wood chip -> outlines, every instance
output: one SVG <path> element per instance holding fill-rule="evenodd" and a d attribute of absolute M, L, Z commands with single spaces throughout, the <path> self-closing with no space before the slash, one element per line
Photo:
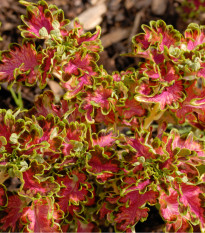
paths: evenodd
<path fill-rule="evenodd" d="M 136 6 L 136 7 L 138 10 L 146 7 L 147 9 L 149 6 L 150 4 L 151 6 L 152 0 L 138 0 Z"/>
<path fill-rule="evenodd" d="M 153 13 L 156 15 L 164 15 L 167 7 L 168 0 L 152 0 L 151 8 Z"/>
<path fill-rule="evenodd" d="M 64 93 L 64 91 L 60 85 L 56 81 L 52 80 L 48 80 L 47 82 L 50 88 L 53 92 L 57 100 L 59 100 L 62 96 Z"/>
<path fill-rule="evenodd" d="M 90 2 L 89 0 L 90 4 L 94 5 L 104 2 L 106 0 L 101 1 L 103 0 L 90 0 Z"/>
<path fill-rule="evenodd" d="M 136 2 L 135 4 L 135 0 L 125 0 L 125 6 L 127 10 L 128 10 L 135 6 Z"/>
<path fill-rule="evenodd" d="M 15 26 L 15 25 L 11 23 L 5 22 L 6 23 L 2 24 L 2 30 L 7 31 L 11 30 L 16 27 Z"/>
<path fill-rule="evenodd" d="M 120 4 L 121 0 L 112 0 L 108 1 L 108 6 L 109 10 L 114 11 L 118 11 L 120 9 L 121 5 Z"/>
<path fill-rule="evenodd" d="M 83 25 L 85 30 L 89 30 L 93 29 L 102 22 L 102 15 L 106 13 L 107 9 L 105 2 L 100 4 L 96 5 L 90 8 L 89 8 L 85 11 L 79 15 L 77 16 L 79 20 Z"/>
<path fill-rule="evenodd" d="M 129 37 L 131 29 L 133 28 L 129 27 L 128 28 L 124 28 L 116 29 L 112 32 L 103 36 L 102 36 L 101 40 L 102 42 L 102 46 L 103 44 L 104 48 L 108 47 L 113 44 L 118 42 Z"/>

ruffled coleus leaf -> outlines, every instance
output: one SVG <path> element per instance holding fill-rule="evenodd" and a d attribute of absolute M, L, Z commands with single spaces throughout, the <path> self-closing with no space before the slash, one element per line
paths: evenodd
<path fill-rule="evenodd" d="M 133 98 L 134 99 L 128 99 L 125 101 L 125 105 L 122 107 L 118 107 L 117 110 L 119 112 L 120 116 L 126 120 L 128 120 L 135 116 L 140 117 L 145 115 L 146 111 L 141 105 L 140 103 Z"/>
<path fill-rule="evenodd" d="M 94 113 L 94 109 L 96 108 L 100 108 L 102 114 L 105 115 L 109 114 L 109 112 L 113 109 L 116 102 L 116 98 L 112 96 L 113 91 L 113 87 L 112 86 L 108 86 L 107 82 L 103 83 L 94 90 L 96 91 L 90 91 L 88 90 L 85 95 L 81 97 L 83 100 L 80 105 L 80 109 L 86 113 L 85 117 L 88 122 L 93 122 L 94 120 L 92 116 Z"/>
<path fill-rule="evenodd" d="M 52 23 L 53 20 L 51 12 L 48 10 L 48 6 L 46 2 L 45 1 L 41 1 L 37 4 L 25 2 L 26 1 L 21 1 L 21 3 L 26 5 L 27 7 L 27 16 L 22 16 L 22 21 L 26 24 L 19 27 L 19 29 L 23 31 L 22 35 L 25 37 L 30 38 L 46 38 L 50 32 L 53 28 Z"/>
<path fill-rule="evenodd" d="M 142 27 L 145 33 L 138 34 L 138 35 L 133 38 L 134 48 L 134 54 L 149 59 L 151 53 L 150 53 L 153 47 L 156 47 L 158 51 L 162 53 L 164 51 L 164 47 L 165 45 L 168 49 L 171 45 L 175 46 L 179 46 L 177 45 L 180 44 L 181 36 L 180 32 L 174 29 L 172 25 L 166 25 L 164 21 L 160 20 L 156 21 L 151 21 L 150 23 L 150 27 L 143 25 Z"/>
<path fill-rule="evenodd" d="M 92 146 L 98 145 L 99 146 L 104 148 L 105 147 L 110 147 L 114 144 L 116 140 L 116 136 L 113 132 L 112 130 L 108 131 L 108 132 L 104 130 L 101 130 L 98 134 L 94 133 L 92 133 L 91 138 L 91 142 Z"/>
<path fill-rule="evenodd" d="M 199 17 L 201 12 L 202 14 L 205 8 L 205 2 L 202 0 L 183 0 L 181 4 L 178 8 L 180 15 L 182 15 L 183 19 L 186 20 L 186 21 L 194 18 L 200 20 L 201 18 Z"/>
<path fill-rule="evenodd" d="M 89 51 L 94 52 L 98 52 L 98 53 L 103 50 L 100 38 L 101 31 L 100 27 L 96 27 L 96 31 L 93 35 L 91 32 L 88 32 L 84 33 L 82 24 L 76 19 L 75 21 L 74 19 L 74 24 L 73 28 L 69 33 L 69 35 L 64 39 L 69 42 L 71 39 L 75 41 L 75 44 L 77 41 L 77 47 L 81 46 L 82 47 L 86 48 Z"/>
<path fill-rule="evenodd" d="M 80 124 L 77 122 L 71 122 L 69 125 L 69 123 L 65 121 L 64 139 L 64 142 L 62 143 L 62 147 L 61 149 L 64 155 L 70 155 L 71 150 L 73 149 L 73 151 L 78 152 L 82 152 L 83 148 L 83 144 L 80 142 L 84 142 L 86 134 L 87 128 L 86 130 L 86 125 L 82 123 Z"/>
<path fill-rule="evenodd" d="M 92 75 L 93 76 L 97 76 L 99 72 L 96 63 L 97 59 L 98 61 L 98 56 L 94 53 L 89 53 L 84 49 L 75 52 L 74 56 L 70 57 L 69 61 L 62 68 L 64 76 L 63 77 L 64 83 L 63 81 L 62 85 L 65 89 L 67 92 L 64 96 L 65 99 L 69 99 L 72 98 L 80 92 L 84 87 L 85 86 L 94 84 L 93 83 Z"/>
<path fill-rule="evenodd" d="M 38 144 L 45 141 L 49 143 L 49 149 L 53 151 L 59 152 L 60 151 L 60 147 L 63 139 L 57 136 L 60 135 L 64 128 L 64 124 L 63 123 L 59 121 L 58 117 L 54 117 L 52 114 L 48 114 L 46 117 L 40 116 L 37 119 L 36 126 L 40 126 L 40 127 L 42 130 L 42 134 L 39 135 L 39 138 L 36 138 Z"/>
<path fill-rule="evenodd" d="M 184 42 L 186 43 L 186 47 L 188 50 L 192 50 L 194 49 L 199 45 L 201 45 L 205 43 L 205 27 L 203 26 L 199 26 L 198 24 L 192 23 L 191 25 L 190 23 L 184 33 Z"/>
<path fill-rule="evenodd" d="M 168 139 L 166 135 L 164 135 L 162 139 L 166 144 L 166 149 L 169 154 L 170 158 L 167 158 L 169 159 L 164 162 L 166 163 L 161 164 L 161 170 L 164 166 L 167 167 L 175 163 L 180 165 L 180 162 L 184 163 L 188 163 L 196 165 L 204 164 L 205 153 L 204 152 L 203 146 L 201 142 L 194 139 L 193 134 L 191 133 L 186 137 L 188 138 L 181 138 L 179 134 L 176 130 L 172 130 Z"/>
<path fill-rule="evenodd" d="M 22 182 L 23 184 L 21 189 L 19 192 L 20 195 L 27 196 L 31 198 L 35 198 L 39 196 L 39 195 L 44 196 L 51 196 L 59 190 L 59 185 L 55 182 L 54 177 L 44 175 L 44 166 L 40 164 L 39 164 L 35 161 L 33 162 L 32 162 L 28 170 L 24 171 L 22 175 Z"/>
<path fill-rule="evenodd" d="M 102 148 L 98 146 L 96 146 L 95 145 L 94 150 L 90 150 L 90 154 L 88 154 L 86 164 L 87 162 L 87 166 L 86 167 L 88 172 L 96 176 L 98 182 L 104 182 L 108 179 L 113 178 L 116 173 L 120 170 L 120 162 L 116 156 L 113 152 L 106 151 L 104 152 Z"/>
<path fill-rule="evenodd" d="M 65 30 L 65 25 L 69 24 L 69 20 L 65 20 L 62 11 L 55 8 L 50 7 L 50 10 L 48 4 L 43 0 L 42 0 L 37 3 L 31 3 L 24 1 L 20 1 L 23 5 L 27 6 L 27 14 L 26 16 L 22 16 L 22 20 L 25 24 L 18 27 L 22 32 L 22 36 L 26 38 L 33 38 L 48 39 L 52 34 L 52 37 L 58 36 L 61 37 L 68 35 L 67 30 Z"/>
<path fill-rule="evenodd" d="M 64 142 L 69 142 L 71 140 L 79 141 L 83 141 L 85 137 L 87 129 L 85 124 L 81 123 L 81 124 L 77 122 L 73 122 L 69 123 L 65 121 L 66 125 L 65 126 L 65 135 L 66 133 L 64 140 L 66 141 Z"/>
<path fill-rule="evenodd" d="M 117 97 L 117 101 L 115 109 L 114 108 L 115 119 L 114 121 L 118 124 L 122 125 L 135 127 L 139 126 L 138 121 L 139 120 L 140 122 L 140 117 L 142 117 L 146 115 L 146 111 L 143 107 L 141 103 L 135 100 L 134 96 L 136 88 L 138 87 L 138 83 L 137 79 L 138 79 L 139 72 L 135 70 L 130 68 L 129 70 L 123 71 L 119 73 L 118 72 L 114 72 L 112 76 L 115 83 L 113 90 Z M 98 122 L 99 114 L 99 110 L 97 113 L 96 119 Z M 108 114 L 107 118 L 113 114 L 111 111 L 111 114 Z M 117 83 L 120 85 L 116 86 L 116 84 Z M 117 87 L 120 87 L 118 91 Z"/>
<path fill-rule="evenodd" d="M 146 159 L 155 159 L 157 156 L 156 152 L 154 150 L 150 144 L 149 141 L 149 134 L 144 134 L 136 133 L 135 136 L 135 138 L 127 138 L 126 141 L 125 146 L 127 145 L 131 146 L 130 148 L 135 154 L 133 158 L 132 156 L 132 163 L 137 162 L 138 158 L 143 157 Z"/>
<path fill-rule="evenodd" d="M 52 198 L 47 197 L 45 198 L 37 199 L 32 202 L 31 206 L 27 207 L 23 214 L 22 218 L 21 219 L 22 223 L 25 225 L 24 232 L 61 232 L 58 222 L 63 216 L 63 212 L 59 210 L 57 206 L 54 202 Z"/>
<path fill-rule="evenodd" d="M 70 214 L 75 215 L 75 212 L 80 210 L 81 208 L 80 204 L 86 204 L 91 197 L 92 199 L 92 193 L 93 189 L 92 185 L 88 182 L 87 183 L 87 178 L 85 174 L 79 171 L 75 170 L 73 170 L 73 171 L 63 177 L 57 177 L 56 179 L 57 183 L 61 185 L 61 189 L 58 193 L 58 197 L 56 198 L 57 202 L 60 207 L 61 211 L 62 209 L 64 213 L 70 212 Z"/>
<path fill-rule="evenodd" d="M 164 64 L 157 64 L 150 62 L 142 63 L 139 68 L 139 72 L 149 79 L 151 82 L 152 80 L 154 85 L 154 81 L 160 81 L 162 85 L 168 84 L 171 82 L 176 81 L 181 79 L 180 73 L 177 71 L 177 67 L 176 66 L 173 62 L 168 61 Z"/>
<path fill-rule="evenodd" d="M 7 198 L 8 200 L 6 192 L 6 187 L 2 184 L 0 184 L 0 206 L 2 207 L 6 206 L 7 202 Z"/>
<path fill-rule="evenodd" d="M 164 193 L 166 192 L 161 191 L 159 199 L 160 207 L 160 211 L 163 217 L 167 222 L 166 227 L 169 232 L 182 232 L 182 231 L 186 232 L 192 229 L 192 225 L 200 224 L 202 232 L 204 230 L 205 224 L 205 219 L 204 215 L 205 213 L 205 209 L 203 205 L 204 199 L 203 194 L 202 196 L 203 191 L 201 190 L 199 186 L 189 185 L 182 183 L 180 187 L 181 192 L 177 191 L 179 187 L 177 189 L 169 188 L 169 194 Z"/>
<path fill-rule="evenodd" d="M 187 215 L 184 216 L 184 218 L 180 212 L 178 197 L 179 195 L 177 191 L 173 189 L 170 188 L 169 191 L 169 195 L 162 191 L 161 190 L 159 200 L 160 208 L 160 212 L 163 218 L 167 221 L 166 226 L 166 230 L 169 232 L 187 232 L 191 230 L 192 230 L 192 228 L 190 224 L 187 220 Z"/>
<path fill-rule="evenodd" d="M 0 227 L 1 231 L 5 231 L 6 233 L 10 228 L 12 232 L 17 232 L 21 230 L 22 230 L 22 225 L 20 224 L 20 220 L 22 216 L 26 210 L 27 206 L 27 202 L 25 198 L 20 197 L 17 195 L 12 195 L 8 196 L 8 202 L 7 206 L 4 210 L 6 214 L 3 218 L 0 219 L 1 226 Z"/>
<path fill-rule="evenodd" d="M 136 100 L 140 102 L 155 103 L 159 103 L 161 110 L 167 107 L 177 108 L 179 104 L 185 97 L 183 84 L 175 66 L 174 63 L 168 62 L 166 64 L 166 68 L 162 64 L 158 66 L 155 66 L 152 64 L 141 67 L 140 72 L 141 72 L 148 77 L 149 81 L 146 80 L 142 81 L 136 89 L 137 95 L 135 96 Z"/>
<path fill-rule="evenodd" d="M 41 63 L 41 54 L 36 51 L 35 46 L 32 42 L 29 43 L 25 42 L 22 46 L 15 44 L 11 46 L 9 51 L 2 52 L 2 56 L 0 66 L 0 81 L 3 82 L 13 83 L 15 81 L 26 81 L 27 84 L 30 85 L 34 84 L 39 79 L 41 75 L 38 69 L 38 68 Z"/>
<path fill-rule="evenodd" d="M 109 126 L 108 125 L 112 127 L 115 122 L 117 122 L 116 115 L 114 111 L 114 110 L 110 109 L 112 110 L 107 114 L 106 115 L 102 114 L 102 112 L 100 108 L 97 108 L 96 111 L 97 112 L 95 118 L 95 122 L 98 123 L 102 123 L 102 121 L 105 125 Z M 93 123 L 94 122 L 92 118 L 93 112 L 92 113 L 92 109 L 91 107 L 87 113 L 89 117 L 90 116 L 91 117 L 86 119 L 86 120 L 88 119 L 88 121 Z"/>
<path fill-rule="evenodd" d="M 200 189 L 200 186 L 189 185 L 182 183 L 181 186 L 181 196 L 179 200 L 183 205 L 183 206 L 189 210 L 191 217 L 191 221 L 195 220 L 197 222 L 193 222 L 195 225 L 196 223 L 200 224 L 202 230 L 203 229 L 204 231 L 205 227 L 205 208 L 203 204 L 205 200 L 204 195 L 202 194 L 204 194 L 203 190 Z"/>
<path fill-rule="evenodd" d="M 66 100 L 62 99 L 59 104 L 55 104 L 55 97 L 53 92 L 51 91 L 45 91 L 45 92 L 37 97 L 34 103 L 34 106 L 31 110 L 30 108 L 26 114 L 26 116 L 32 117 L 32 115 L 35 115 L 37 117 L 41 115 L 45 117 L 49 114 L 51 113 L 55 116 L 57 116 L 61 119 L 63 119 L 70 115 L 75 109 L 75 104 Z M 77 117 L 73 120 L 73 121 L 77 120 Z"/>
<path fill-rule="evenodd" d="M 58 136 L 62 131 L 64 127 L 63 123 L 58 121 L 58 118 L 56 118 L 51 114 L 50 114 L 45 117 L 41 116 L 37 117 L 36 120 L 33 116 L 33 120 L 27 122 L 26 129 L 21 135 L 18 139 L 19 144 L 20 142 L 21 148 L 21 154 L 30 155 L 34 153 L 36 150 L 38 154 L 42 154 L 45 152 L 54 152 L 52 153 L 54 154 L 50 157 L 55 156 L 59 157 L 60 149 L 63 140 L 62 138 Z M 49 157 L 47 159 L 45 154 L 44 159 L 49 161 Z"/>
<path fill-rule="evenodd" d="M 46 83 L 46 79 L 48 79 L 52 78 L 53 67 L 55 66 L 55 61 L 54 57 L 56 52 L 56 49 L 52 48 L 53 49 L 49 48 L 42 51 L 42 61 L 40 67 L 39 65 L 39 69 L 41 72 L 41 77 L 39 79 L 40 84 L 40 88 L 44 88 L 47 82 Z"/>
<path fill-rule="evenodd" d="M 142 221 L 146 219 L 148 215 L 149 208 L 145 207 L 146 203 L 153 204 L 155 204 L 157 200 L 158 194 L 158 192 L 153 190 L 147 191 L 143 193 L 140 193 L 140 190 L 145 188 L 149 182 L 141 182 L 143 183 L 139 183 L 137 187 L 136 185 L 132 186 L 133 191 L 130 190 L 126 193 L 121 197 L 117 199 L 116 200 L 119 206 L 116 213 L 115 211 L 112 213 L 113 217 L 113 221 L 115 222 L 116 226 L 115 226 L 117 230 L 129 232 L 133 226 L 135 226 L 136 223 L 141 220 Z M 112 203 L 112 198 L 108 198 L 105 200 Z M 131 185 L 129 184 L 128 188 Z"/>
<path fill-rule="evenodd" d="M 178 102 L 180 102 L 184 99 L 183 86 L 182 84 L 179 80 L 171 85 L 167 86 L 169 87 L 164 87 L 160 90 L 159 94 L 153 94 L 152 92 L 144 93 L 143 94 L 143 89 L 146 88 L 148 89 L 149 88 L 146 84 L 139 88 L 141 89 L 139 90 L 141 95 L 137 95 L 136 98 L 136 100 L 140 102 L 155 103 L 159 103 L 160 107 L 161 111 L 162 110 L 169 106 L 173 108 L 177 108 L 178 106 Z"/>
<path fill-rule="evenodd" d="M 201 126 L 203 130 L 204 115 L 205 107 L 205 98 L 204 100 L 205 93 L 203 87 L 202 89 L 197 87 L 197 81 L 194 81 L 190 86 L 185 89 L 186 93 L 186 98 L 183 102 L 179 104 L 179 108 L 175 110 L 171 110 L 176 113 L 177 118 L 178 118 L 180 123 L 184 123 L 186 118 L 191 124 L 192 124 L 200 128 Z"/>
<path fill-rule="evenodd" d="M 10 110 L 8 110 L 0 109 L 0 146 L 1 152 L 7 152 L 7 153 L 11 154 L 14 146 L 17 146 L 17 141 L 14 139 L 16 135 L 20 134 L 23 130 L 24 129 L 25 121 L 22 119 L 20 119 L 16 120 L 15 117 L 17 113 L 16 114 Z M 2 153 L 0 154 L 0 158 L 2 157 Z"/>

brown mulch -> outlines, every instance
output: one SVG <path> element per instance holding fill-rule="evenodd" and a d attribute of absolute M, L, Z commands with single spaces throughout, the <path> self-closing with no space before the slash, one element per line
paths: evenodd
<path fill-rule="evenodd" d="M 175 8 L 180 4 L 181 0 L 48 0 L 47 2 L 55 5 L 64 10 L 66 18 L 72 20 L 77 16 L 84 25 L 86 30 L 94 31 L 96 25 L 100 25 L 102 29 L 102 36 L 101 34 L 102 43 L 105 49 L 101 54 L 101 58 L 99 62 L 104 65 L 104 68 L 110 73 L 115 70 L 124 70 L 130 67 L 137 67 L 139 59 L 122 56 L 119 54 L 130 52 L 131 46 L 131 38 L 138 33 L 141 33 L 141 24 L 148 24 L 152 20 L 163 19 L 167 24 L 171 24 L 180 31 L 183 32 L 187 25 L 180 17 Z M 0 30 L 0 34 L 3 38 L 3 40 L 0 44 L 0 50 L 7 50 L 10 43 L 16 42 L 21 43 L 20 31 L 17 28 L 18 25 L 22 24 L 20 16 L 26 12 L 25 7 L 19 4 L 18 0 L 0 0 L 0 20 L 2 23 Z M 147 221 L 143 223 L 138 223 L 136 227 L 136 232 L 162 232 L 163 222 L 156 209 L 152 207 Z M 35 87 L 30 88 L 24 87 L 22 89 L 22 96 L 24 101 L 24 105 L 28 108 L 32 106 L 36 95 L 42 91 Z M 9 91 L 7 91 L 5 86 L 3 85 L 0 92 L 0 108 L 13 109 L 16 107 Z M 112 229 L 104 229 L 111 232 L 112 232 Z M 38 2 L 35 0 L 31 1 L 34 2 Z M 50 87 L 52 90 L 52 83 Z"/>

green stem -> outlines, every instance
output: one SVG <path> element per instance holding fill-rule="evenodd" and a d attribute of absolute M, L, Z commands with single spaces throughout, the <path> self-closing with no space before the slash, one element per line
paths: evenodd
<path fill-rule="evenodd" d="M 165 111 L 160 109 L 160 105 L 157 103 L 150 112 L 150 115 L 145 119 L 144 124 L 144 129 L 148 129 L 151 124 L 154 120 L 156 120 L 160 119 L 164 112 Z"/>
<path fill-rule="evenodd" d="M 12 87 L 9 89 L 14 100 L 17 106 L 21 109 L 23 109 L 23 103 L 21 93 L 21 88 L 18 88 L 17 92 L 18 96 L 17 97 L 16 93 Z"/>

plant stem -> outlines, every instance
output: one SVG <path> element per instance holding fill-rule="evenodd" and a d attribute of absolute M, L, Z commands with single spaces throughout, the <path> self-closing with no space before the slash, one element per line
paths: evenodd
<path fill-rule="evenodd" d="M 160 119 L 164 112 L 165 111 L 160 109 L 160 106 L 157 102 L 151 111 L 150 110 L 150 115 L 145 119 L 144 124 L 144 129 L 148 129 L 151 124 L 154 120 L 156 120 Z"/>
<path fill-rule="evenodd" d="M 21 88 L 17 88 L 17 92 L 18 96 L 17 97 L 16 93 L 12 87 L 9 89 L 14 100 L 17 106 L 21 109 L 23 109 L 23 103 L 21 93 Z"/>

